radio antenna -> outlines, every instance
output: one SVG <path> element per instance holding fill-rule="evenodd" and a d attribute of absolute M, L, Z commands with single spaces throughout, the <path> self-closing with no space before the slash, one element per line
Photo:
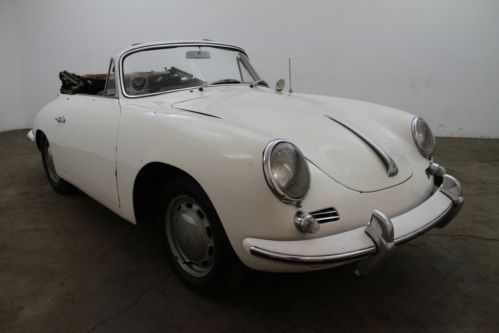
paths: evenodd
<path fill-rule="evenodd" d="M 289 93 L 292 93 L 293 91 L 292 87 L 291 74 L 291 58 L 288 58 L 289 75 Z"/>

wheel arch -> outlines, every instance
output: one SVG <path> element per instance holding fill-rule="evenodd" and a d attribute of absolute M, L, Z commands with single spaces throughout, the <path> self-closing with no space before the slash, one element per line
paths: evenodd
<path fill-rule="evenodd" d="M 136 221 L 138 225 L 151 225 L 155 220 L 156 209 L 160 195 L 160 192 L 167 181 L 175 177 L 183 177 L 193 182 L 200 187 L 209 199 L 208 195 L 201 185 L 192 175 L 181 169 L 172 165 L 162 162 L 150 162 L 142 167 L 135 178 L 133 189 L 133 207 Z"/>
<path fill-rule="evenodd" d="M 44 132 L 41 130 L 36 130 L 35 135 L 35 141 L 37 149 L 41 152 L 42 150 L 43 141 L 46 140 L 46 136 Z"/>

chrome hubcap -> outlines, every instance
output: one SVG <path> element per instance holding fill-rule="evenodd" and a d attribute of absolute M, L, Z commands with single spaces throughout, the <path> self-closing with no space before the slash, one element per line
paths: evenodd
<path fill-rule="evenodd" d="M 197 277 L 205 277 L 211 270 L 213 265 L 214 251 L 214 242 L 212 234 L 211 227 L 206 215 L 200 206 L 191 198 L 185 195 L 181 195 L 173 199 L 169 204 L 165 220 L 168 244 L 179 265 L 188 273 Z"/>
<path fill-rule="evenodd" d="M 45 157 L 46 155 L 46 162 L 49 176 L 54 182 L 58 182 L 60 179 L 60 178 L 57 174 L 55 168 L 55 166 L 52 153 L 51 151 L 51 147 L 50 147 L 47 142 L 46 152 Z"/>

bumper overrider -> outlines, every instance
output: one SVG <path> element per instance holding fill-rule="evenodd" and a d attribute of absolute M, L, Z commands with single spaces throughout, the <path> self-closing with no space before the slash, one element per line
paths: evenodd
<path fill-rule="evenodd" d="M 307 266 L 311 269 L 333 266 L 353 261 L 359 261 L 356 272 L 359 275 L 365 275 L 384 260 L 392 252 L 395 247 L 416 237 L 435 227 L 442 228 L 446 226 L 459 211 L 463 203 L 461 183 L 454 177 L 446 174 L 434 175 L 438 185 L 437 190 L 425 201 L 411 210 L 401 215 L 390 218 L 378 210 L 374 210 L 367 226 L 338 234 L 319 238 L 294 241 L 279 241 L 250 238 L 245 238 L 243 244 L 246 250 L 254 256 L 282 263 Z M 446 169 L 440 168 L 429 172 L 441 171 Z"/>

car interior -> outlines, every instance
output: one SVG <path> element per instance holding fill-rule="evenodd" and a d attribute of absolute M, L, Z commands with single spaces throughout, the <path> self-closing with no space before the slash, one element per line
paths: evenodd
<path fill-rule="evenodd" d="M 205 81 L 196 78 L 191 74 L 173 66 L 169 68 L 165 68 L 164 72 L 153 71 L 145 72 L 136 72 L 125 74 L 124 83 L 126 92 L 130 95 L 141 95 L 172 90 L 187 88 L 201 85 Z M 62 84 L 60 90 L 62 94 L 76 94 L 99 95 L 103 95 L 104 90 L 107 78 L 107 74 L 85 74 L 79 75 L 66 71 L 62 71 L 59 75 Z"/>

